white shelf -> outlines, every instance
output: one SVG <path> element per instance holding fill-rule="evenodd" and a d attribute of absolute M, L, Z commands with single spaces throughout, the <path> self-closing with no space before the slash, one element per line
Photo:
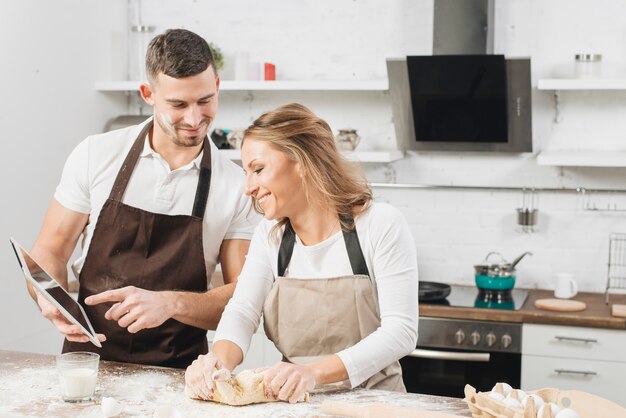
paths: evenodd
<path fill-rule="evenodd" d="M 231 81 L 227 80 L 220 83 L 220 90 L 227 91 L 388 91 L 388 80 L 357 81 L 350 80 L 342 81 Z M 121 92 L 136 91 L 139 89 L 140 81 L 109 81 L 107 82 L 96 82 L 95 87 L 96 91 L 109 92 Z"/>
<path fill-rule="evenodd" d="M 606 151 L 584 150 L 554 150 L 552 151 L 542 151 L 537 157 L 537 164 L 547 166 L 569 166 L 592 167 L 626 167 L 626 151 Z"/>
<path fill-rule="evenodd" d="M 626 78 L 593 78 L 567 79 L 538 79 L 537 90 L 626 90 Z"/>
<path fill-rule="evenodd" d="M 387 151 L 359 151 L 345 152 L 343 153 L 349 160 L 364 163 L 388 163 L 402 159 L 404 155 L 403 151 L 397 150 L 389 150 Z M 226 157 L 232 160 L 239 161 L 240 159 L 240 150 L 220 150 Z"/>
<path fill-rule="evenodd" d="M 399 150 L 391 150 L 387 151 L 359 151 L 343 152 L 345 157 L 352 161 L 356 161 L 364 163 L 388 163 L 402 159 L 404 156 L 404 152 Z"/>

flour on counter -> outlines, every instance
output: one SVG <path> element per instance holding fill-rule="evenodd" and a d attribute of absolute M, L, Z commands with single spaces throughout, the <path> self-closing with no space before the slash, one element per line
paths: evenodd
<path fill-rule="evenodd" d="M 277 402 L 244 406 L 231 406 L 189 399 L 184 393 L 184 374 L 182 370 L 101 362 L 94 402 L 78 405 L 63 402 L 60 395 L 58 374 L 52 357 L 33 354 L 33 360 L 22 360 L 20 365 L 6 361 L 0 356 L 0 417 L 22 418 L 31 417 L 62 418 L 102 418 L 101 401 L 103 397 L 113 397 L 122 405 L 123 411 L 119 418 L 153 418 L 156 409 L 160 407 L 173 408 L 184 418 L 310 418 L 327 416 L 320 409 L 321 402 L 328 400 L 355 403 L 364 406 L 370 403 L 385 402 L 395 405 L 421 408 L 469 416 L 469 411 L 462 400 L 450 398 L 440 398 L 422 395 L 394 393 L 378 390 L 345 390 L 338 392 L 311 392 L 309 402 L 293 404 Z"/>

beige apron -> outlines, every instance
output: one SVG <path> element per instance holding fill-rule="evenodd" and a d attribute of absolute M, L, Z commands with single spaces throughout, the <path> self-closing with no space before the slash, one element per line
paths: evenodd
<path fill-rule="evenodd" d="M 344 239 L 354 275 L 322 279 L 303 279 L 283 277 L 290 260 L 295 241 L 295 233 L 291 225 L 287 222 L 280 247 L 278 261 L 278 276 L 264 304 L 263 313 L 265 333 L 283 355 L 286 361 L 299 364 L 307 364 L 355 345 L 378 328 L 381 324 L 376 292 L 370 278 L 358 239 L 356 228 L 343 232 Z M 366 380 L 360 387 L 406 392 L 402 377 L 400 364 L 397 360 Z"/>

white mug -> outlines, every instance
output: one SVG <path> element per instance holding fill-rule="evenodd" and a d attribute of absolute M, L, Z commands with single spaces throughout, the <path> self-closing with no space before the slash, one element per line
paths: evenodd
<path fill-rule="evenodd" d="M 562 299 L 568 299 L 573 297 L 577 294 L 578 290 L 577 282 L 573 278 L 573 274 L 569 273 L 558 273 L 556 276 L 556 283 L 554 293 L 554 297 Z"/>

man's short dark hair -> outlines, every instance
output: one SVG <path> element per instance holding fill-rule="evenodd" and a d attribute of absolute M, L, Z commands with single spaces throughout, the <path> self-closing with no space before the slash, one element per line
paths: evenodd
<path fill-rule="evenodd" d="M 146 56 L 146 71 L 148 80 L 152 83 L 156 83 L 158 74 L 161 73 L 174 78 L 182 78 L 199 74 L 203 72 L 211 65 L 215 72 L 215 62 L 210 48 L 207 42 L 200 36 L 190 31 L 183 29 L 170 29 L 152 39 L 148 46 Z"/>

